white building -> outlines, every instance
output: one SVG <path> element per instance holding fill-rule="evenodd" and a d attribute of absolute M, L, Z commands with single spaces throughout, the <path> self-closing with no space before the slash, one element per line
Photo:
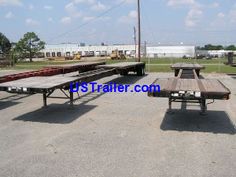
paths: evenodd
<path fill-rule="evenodd" d="M 77 53 L 79 53 L 83 56 L 107 56 L 111 54 L 112 52 L 113 51 L 118 50 L 119 52 L 124 54 L 128 56 L 135 56 L 135 45 L 122 45 L 96 46 L 81 46 L 78 44 L 56 44 L 54 45 L 46 45 L 44 50 L 42 50 L 42 51 L 46 57 L 55 57 L 72 56 Z"/>
<path fill-rule="evenodd" d="M 133 45 L 116 45 L 94 46 L 81 46 L 78 44 L 56 44 L 54 45 L 46 45 L 44 50 L 42 50 L 42 51 L 46 57 L 57 57 L 72 56 L 75 54 L 79 53 L 83 56 L 109 56 L 112 52 L 113 51 L 118 50 L 120 54 L 121 53 L 127 55 L 125 56 L 130 56 L 134 57 L 135 55 L 135 47 L 137 50 L 137 46 Z M 159 46 L 155 47 L 147 47 L 145 50 L 142 46 L 141 51 L 143 56 L 145 52 L 147 57 L 154 58 L 159 58 L 157 57 L 163 58 L 167 57 L 178 58 L 187 57 L 194 58 L 196 54 L 195 46 Z"/>
<path fill-rule="evenodd" d="M 156 46 L 152 47 L 147 47 L 146 51 L 147 53 L 147 57 L 154 58 L 173 58 L 181 58 L 185 56 L 185 57 L 194 58 L 196 54 L 196 50 L 195 46 Z"/>
<path fill-rule="evenodd" d="M 197 55 L 209 56 L 216 57 L 222 57 L 227 56 L 229 52 L 233 52 L 235 55 L 235 52 L 234 51 L 226 50 L 197 50 Z"/>

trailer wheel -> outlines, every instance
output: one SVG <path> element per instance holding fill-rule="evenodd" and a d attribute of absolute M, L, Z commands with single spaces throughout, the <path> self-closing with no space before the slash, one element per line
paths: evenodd
<path fill-rule="evenodd" d="M 142 76 L 146 74 L 145 73 L 144 68 L 140 67 L 138 68 L 137 69 L 137 74 L 138 76 Z"/>

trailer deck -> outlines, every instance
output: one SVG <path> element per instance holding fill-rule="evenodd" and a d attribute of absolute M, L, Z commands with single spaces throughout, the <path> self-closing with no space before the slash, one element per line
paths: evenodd
<path fill-rule="evenodd" d="M 59 69 L 63 72 L 60 74 L 63 74 L 71 72 L 79 71 L 80 72 L 84 72 L 95 69 L 95 67 L 100 65 L 104 65 L 107 63 L 102 61 L 100 62 L 81 62 L 73 64 L 56 65 L 51 65 L 44 68 L 57 69 Z"/>
<path fill-rule="evenodd" d="M 47 98 L 66 98 L 70 99 L 70 104 L 73 105 L 73 92 L 70 92 L 70 88 L 71 84 L 75 86 L 76 83 L 89 82 L 94 81 L 99 79 L 117 74 L 122 74 L 123 70 L 130 71 L 138 72 L 140 68 L 144 69 L 145 65 L 144 63 L 127 63 L 129 62 L 117 65 L 102 65 L 98 67 L 98 69 L 81 73 L 75 74 L 77 75 L 72 75 L 64 74 L 46 77 L 32 77 L 6 82 L 0 84 L 0 91 L 5 91 L 10 93 L 27 94 L 37 94 L 35 93 L 43 94 L 43 100 L 44 106 L 47 106 Z M 71 72 L 74 68 L 77 72 L 79 66 L 89 66 L 81 64 L 82 65 L 65 65 L 61 67 L 66 70 L 68 66 Z M 54 91 L 59 89 L 67 97 L 53 97 L 51 96 Z M 98 66 L 96 62 L 95 64 L 91 64 L 91 67 Z"/>
<path fill-rule="evenodd" d="M 199 78 L 200 74 L 200 71 L 203 69 L 205 69 L 205 67 L 201 65 L 194 63 L 196 64 L 184 63 L 177 63 L 171 66 L 171 69 L 175 71 L 175 77 L 178 76 L 179 72 L 181 69 L 185 71 L 188 71 L 195 70 Z"/>
<path fill-rule="evenodd" d="M 65 99 L 66 98 L 70 99 L 70 104 L 73 105 L 73 92 L 70 92 L 70 86 L 71 84 L 75 84 L 77 82 L 88 82 L 113 75 L 114 75 L 114 69 L 104 70 L 106 69 L 98 69 L 100 70 L 96 70 L 83 73 L 76 76 L 71 76 L 59 75 L 47 77 L 34 77 L 12 81 L 0 84 L 0 91 L 5 91 L 10 93 L 27 94 L 37 94 L 35 93 L 43 94 L 43 101 L 45 108 L 47 105 L 47 98 L 61 98 Z M 51 94 L 57 89 L 61 90 L 61 92 L 67 97 L 52 97 Z"/>
<path fill-rule="evenodd" d="M 15 74 L 8 75 L 0 77 L 0 83 L 17 80 L 25 78 L 43 76 L 52 76 L 56 75 L 69 73 L 77 71 L 80 72 L 84 72 L 92 70 L 94 70 L 96 66 L 105 64 L 105 62 L 81 62 L 81 63 L 62 65 L 56 65 L 48 66 L 42 69 L 36 71 L 32 71 Z"/>
<path fill-rule="evenodd" d="M 128 75 L 129 72 L 133 72 L 137 73 L 138 76 L 143 76 L 145 73 L 145 63 L 141 62 L 120 62 L 122 63 L 118 63 L 107 65 L 100 65 L 95 67 L 98 68 L 102 68 L 111 69 L 115 69 L 117 74 L 126 75 Z"/>
<path fill-rule="evenodd" d="M 154 97 L 165 97 L 169 98 L 169 109 L 171 112 L 172 106 L 172 102 L 181 102 L 198 103 L 200 104 L 202 113 L 205 113 L 207 109 L 207 105 L 206 100 L 209 99 L 213 99 L 228 100 L 230 96 L 230 90 L 226 87 L 219 80 L 213 79 L 199 79 L 199 77 L 196 70 L 190 68 L 195 68 L 194 66 L 186 67 L 185 68 L 186 64 L 182 66 L 184 67 L 178 66 L 178 74 L 177 76 L 173 78 L 163 79 L 158 79 L 154 81 L 153 85 L 159 85 L 162 91 L 158 92 L 154 92 L 150 91 L 147 96 Z M 198 69 L 203 67 L 197 66 Z"/>

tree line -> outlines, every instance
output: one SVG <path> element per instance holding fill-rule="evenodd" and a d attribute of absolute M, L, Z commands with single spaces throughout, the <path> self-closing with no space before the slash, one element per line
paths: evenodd
<path fill-rule="evenodd" d="M 236 50 L 236 46 L 235 45 L 231 45 L 227 46 L 217 45 L 208 44 L 203 47 L 197 47 L 197 49 L 202 50 L 228 50 L 235 51 Z"/>
<path fill-rule="evenodd" d="M 45 48 L 45 42 L 41 40 L 40 39 L 34 32 L 28 32 L 16 43 L 10 42 L 10 41 L 4 34 L 0 32 L 0 54 L 2 54 L 6 58 L 10 58 L 16 62 L 20 59 L 29 58 L 30 60 L 30 62 L 32 62 L 32 58 L 40 51 Z"/>

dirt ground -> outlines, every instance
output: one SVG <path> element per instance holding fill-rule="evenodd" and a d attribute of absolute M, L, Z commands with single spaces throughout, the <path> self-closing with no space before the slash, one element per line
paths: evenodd
<path fill-rule="evenodd" d="M 81 98 L 75 101 L 75 106 L 72 110 L 68 104 L 68 100 L 50 99 L 48 108 L 42 108 L 42 95 L 19 95 L 0 92 L 0 177 L 7 177 L 134 177 L 208 177 L 236 177 L 236 169 L 236 76 L 231 76 L 219 74 L 208 74 L 203 77 L 220 79 L 232 92 L 230 100 L 226 101 L 218 100 L 213 104 L 208 105 L 208 111 L 206 117 L 199 114 L 200 109 L 198 105 L 187 104 L 187 110 L 181 110 L 181 103 L 174 103 L 174 114 L 167 114 L 168 100 L 164 98 L 149 98 L 146 93 L 98 93 L 82 94 Z M 173 76 L 173 73 L 151 73 L 143 77 L 129 76 L 125 77 L 113 76 L 99 80 L 98 83 L 104 83 L 110 81 L 129 84 L 150 84 L 157 78 L 165 78 Z M 60 91 L 55 94 L 60 95 Z"/>

